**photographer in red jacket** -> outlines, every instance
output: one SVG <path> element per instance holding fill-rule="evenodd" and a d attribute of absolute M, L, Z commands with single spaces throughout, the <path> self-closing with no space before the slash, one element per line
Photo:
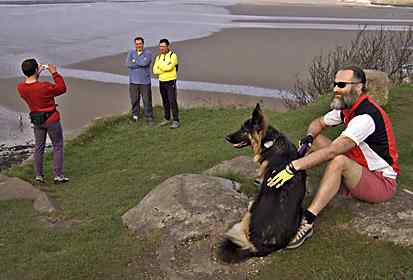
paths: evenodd
<path fill-rule="evenodd" d="M 56 108 L 57 106 L 53 98 L 66 92 L 66 86 L 63 77 L 56 71 L 56 66 L 52 64 L 44 65 L 39 65 L 35 59 L 28 59 L 22 62 L 22 71 L 26 77 L 25 81 L 18 84 L 17 89 L 21 97 L 28 105 L 30 112 L 30 118 L 34 128 L 35 146 L 34 154 L 35 180 L 38 182 L 44 182 L 43 163 L 43 159 L 46 141 L 46 135 L 49 135 L 52 143 L 53 149 L 54 183 L 65 183 L 70 180 L 64 176 L 63 169 L 63 133 L 60 121 L 60 115 Z M 46 68 L 52 76 L 55 84 L 44 81 L 39 81 L 39 73 Z"/>

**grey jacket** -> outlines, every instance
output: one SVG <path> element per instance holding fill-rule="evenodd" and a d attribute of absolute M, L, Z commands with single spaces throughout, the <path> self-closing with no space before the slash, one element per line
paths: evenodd
<path fill-rule="evenodd" d="M 135 84 L 139 84 L 150 85 L 151 83 L 151 75 L 150 71 L 152 59 L 152 54 L 149 50 L 145 49 L 139 56 L 135 48 L 129 51 L 126 62 L 126 64 L 129 70 L 129 83 Z"/>

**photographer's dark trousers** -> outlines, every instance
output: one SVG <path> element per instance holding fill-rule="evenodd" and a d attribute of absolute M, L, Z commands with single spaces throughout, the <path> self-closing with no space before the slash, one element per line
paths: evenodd
<path fill-rule="evenodd" d="M 176 80 L 173 80 L 169 81 L 164 81 L 166 82 L 160 81 L 159 83 L 159 87 L 163 105 L 164 109 L 164 117 L 166 120 L 170 120 L 171 116 L 171 110 L 172 112 L 172 116 L 174 121 L 178 121 L 179 123 L 179 113 L 177 101 L 177 97 Z"/>
<path fill-rule="evenodd" d="M 142 97 L 144 108 L 144 115 L 147 120 L 153 120 L 154 116 L 153 113 L 152 100 L 151 85 L 135 84 L 130 83 L 129 86 L 130 99 L 132 108 L 132 115 L 137 116 L 139 117 L 140 111 L 140 99 L 142 95 Z"/>
<path fill-rule="evenodd" d="M 59 121 L 48 124 L 38 125 L 34 125 L 35 146 L 34 153 L 34 160 L 35 170 L 36 176 L 43 176 L 43 158 L 45 149 L 46 141 L 47 134 L 51 140 L 53 148 L 53 158 L 54 176 L 63 176 L 63 141 L 63 133 L 60 121 Z"/>

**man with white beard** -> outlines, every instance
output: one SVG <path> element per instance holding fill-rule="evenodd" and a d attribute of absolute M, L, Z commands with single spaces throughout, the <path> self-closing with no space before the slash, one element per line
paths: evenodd
<path fill-rule="evenodd" d="M 283 170 L 272 175 L 268 180 L 268 186 L 273 187 L 280 187 L 300 170 L 306 170 L 325 162 L 329 161 L 326 168 L 317 193 L 308 208 L 304 210 L 302 221 L 297 233 L 286 248 L 297 248 L 302 245 L 305 240 L 312 236 L 314 221 L 320 212 L 339 191 L 342 184 L 346 195 L 366 202 L 377 203 L 389 200 L 395 194 L 397 185 L 396 179 L 399 174 L 398 156 L 395 139 L 389 117 L 371 96 L 367 95 L 366 78 L 364 71 L 358 67 L 350 66 L 339 70 L 336 74 L 334 84 L 334 95 L 330 106 L 332 110 L 323 116 L 312 121 L 307 130 L 307 135 L 300 140 L 300 146 L 305 144 L 311 146 L 311 150 L 305 157 L 291 161 Z M 339 125 L 344 124 L 344 131 L 333 141 L 320 134 L 325 128 Z"/>

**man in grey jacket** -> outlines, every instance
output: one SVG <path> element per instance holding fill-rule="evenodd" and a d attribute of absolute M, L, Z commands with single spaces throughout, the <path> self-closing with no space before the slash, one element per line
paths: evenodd
<path fill-rule="evenodd" d="M 148 50 L 144 49 L 144 40 L 141 36 L 134 39 L 135 44 L 135 48 L 129 51 L 126 63 L 129 70 L 129 90 L 132 109 L 132 117 L 134 121 L 138 121 L 140 113 L 140 97 L 142 96 L 144 108 L 144 115 L 149 125 L 154 125 L 154 120 L 152 103 L 151 82 L 150 66 L 152 61 L 152 53 Z"/>

